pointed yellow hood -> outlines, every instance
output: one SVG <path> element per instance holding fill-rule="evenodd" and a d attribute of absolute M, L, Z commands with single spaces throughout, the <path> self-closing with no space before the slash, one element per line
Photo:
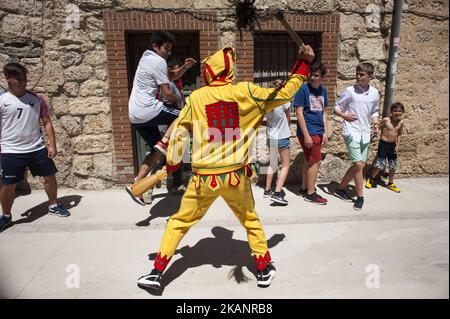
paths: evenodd
<path fill-rule="evenodd" d="M 207 57 L 201 62 L 205 64 L 203 71 L 203 77 L 206 85 L 211 86 L 219 86 L 227 84 L 232 83 L 235 77 L 234 70 L 234 63 L 237 59 L 237 54 L 235 49 L 230 47 L 226 47 L 218 51 L 211 56 Z"/>

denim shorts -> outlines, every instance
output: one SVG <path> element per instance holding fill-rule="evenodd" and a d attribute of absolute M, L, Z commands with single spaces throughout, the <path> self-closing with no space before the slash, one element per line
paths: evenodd
<path fill-rule="evenodd" d="M 270 148 L 286 149 L 290 147 L 290 145 L 289 138 L 277 139 L 272 139 L 268 138 L 267 141 L 267 146 Z"/>

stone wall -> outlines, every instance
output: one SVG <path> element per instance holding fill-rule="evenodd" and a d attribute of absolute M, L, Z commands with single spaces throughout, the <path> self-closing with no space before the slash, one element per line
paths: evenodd
<path fill-rule="evenodd" d="M 55 162 L 60 171 L 57 175 L 60 185 L 79 188 L 101 189 L 118 185 L 114 162 L 115 154 L 113 139 L 106 49 L 102 13 L 102 9 L 129 10 L 201 10 L 216 11 L 221 31 L 220 43 L 230 45 L 235 43 L 235 25 L 231 15 L 233 11 L 228 1 L 184 0 L 173 1 L 151 0 L 78 0 L 72 1 L 0 0 L 0 66 L 11 60 L 21 60 L 29 70 L 29 87 L 45 97 L 54 112 L 52 119 L 56 131 L 59 154 Z M 395 99 L 406 104 L 406 130 L 399 156 L 399 175 L 428 175 L 448 173 L 448 18 L 448 1 L 432 0 L 412 0 L 404 2 L 409 6 L 402 16 L 402 23 Z M 255 5 L 261 9 L 280 8 L 292 12 L 321 14 L 340 13 L 340 29 L 337 92 L 342 92 L 345 87 L 353 83 L 355 66 L 361 61 L 370 61 L 376 65 L 376 74 L 372 84 L 381 91 L 381 107 L 383 100 L 393 0 L 312 0 L 308 1 L 288 0 L 256 0 Z M 344 144 L 340 135 L 341 120 L 330 114 L 329 126 L 332 133 L 329 144 L 324 148 L 325 157 L 320 176 L 321 180 L 338 180 L 349 165 Z M 290 181 L 298 181 L 301 162 L 298 143 L 293 141 Z M 40 180 L 29 177 L 30 183 L 35 187 L 41 187 Z M 264 162 L 265 150 L 259 141 L 260 160 Z M 370 157 L 372 160 L 376 147 L 374 143 Z M 5 81 L 1 79 L 0 84 L 5 87 Z"/>

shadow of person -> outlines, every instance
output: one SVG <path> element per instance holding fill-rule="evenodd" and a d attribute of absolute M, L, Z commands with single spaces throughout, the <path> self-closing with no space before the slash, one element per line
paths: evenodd
<path fill-rule="evenodd" d="M 317 187 L 321 189 L 324 193 L 335 196 L 334 195 L 334 193 L 337 188 L 339 185 L 339 183 L 334 181 L 332 181 L 327 184 L 317 184 Z M 354 185 L 350 185 L 349 183 L 345 189 L 347 192 L 349 196 L 354 197 L 356 196 L 356 189 Z"/>
<path fill-rule="evenodd" d="M 181 202 L 182 196 L 167 194 L 163 199 L 159 201 L 153 206 L 151 208 L 149 212 L 150 216 L 147 218 L 134 224 L 140 227 L 144 227 L 149 226 L 151 221 L 159 217 L 169 217 L 178 211 Z M 152 198 L 154 199 L 165 195 L 159 194 Z"/>
<path fill-rule="evenodd" d="M 46 201 L 28 210 L 21 214 L 22 218 L 13 222 L 13 225 L 18 224 L 29 223 L 34 221 L 40 218 L 48 213 L 49 202 Z M 58 203 L 70 211 L 71 208 L 76 207 L 80 203 L 82 196 L 78 195 L 69 195 L 58 198 Z"/>
<path fill-rule="evenodd" d="M 162 277 L 161 288 L 161 292 L 174 280 L 180 276 L 189 269 L 205 265 L 211 265 L 216 268 L 220 268 L 224 265 L 229 266 L 234 266 L 228 275 L 228 279 L 234 278 L 237 283 L 247 282 L 250 279 L 242 272 L 245 266 L 256 278 L 256 265 L 247 241 L 232 239 L 233 231 L 227 229 L 216 225 L 211 231 L 214 237 L 205 238 L 200 240 L 193 247 L 185 246 L 175 251 L 175 254 L 180 254 L 183 256 L 176 260 L 167 270 Z M 267 242 L 269 249 L 275 246 L 285 238 L 285 234 L 274 234 Z M 154 260 L 157 254 L 153 253 L 148 255 L 150 260 Z"/>

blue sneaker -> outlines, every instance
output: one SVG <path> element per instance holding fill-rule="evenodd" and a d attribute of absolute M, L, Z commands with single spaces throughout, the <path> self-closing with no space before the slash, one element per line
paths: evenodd
<path fill-rule="evenodd" d="M 70 216 L 70 212 L 66 209 L 60 204 L 57 204 L 57 206 L 53 208 L 48 207 L 48 214 L 57 216 L 62 217 L 66 217 Z"/>
<path fill-rule="evenodd" d="M 0 232 L 1 232 L 7 228 L 12 224 L 12 216 L 6 217 L 5 215 L 1 215 L 0 220 Z"/>

